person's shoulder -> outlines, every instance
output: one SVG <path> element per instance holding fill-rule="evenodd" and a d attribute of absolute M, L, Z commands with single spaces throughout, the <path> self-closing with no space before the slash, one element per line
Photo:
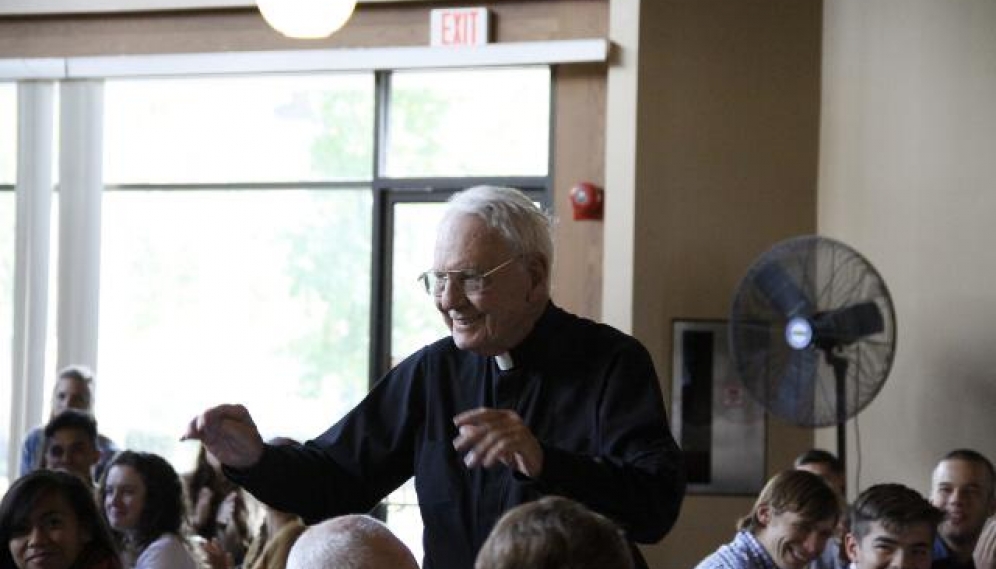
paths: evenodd
<path fill-rule="evenodd" d="M 705 558 L 695 566 L 695 569 L 748 569 L 749 565 L 745 556 L 733 549 L 730 544 L 725 544 Z"/>
<path fill-rule="evenodd" d="M 623 344 L 631 344 L 642 346 L 634 337 L 606 323 L 597 321 L 590 318 L 572 313 L 555 305 L 551 304 L 546 316 L 550 329 L 555 330 L 571 329 L 580 336 L 597 338 L 601 341 L 608 340 Z"/>
<path fill-rule="evenodd" d="M 774 569 L 774 564 L 770 562 L 770 566 L 765 563 L 768 559 L 761 546 L 750 532 L 739 531 L 732 541 L 719 547 L 716 551 L 701 562 L 695 569 Z"/>
<path fill-rule="evenodd" d="M 44 428 L 40 426 L 30 429 L 24 438 L 23 446 L 27 447 L 36 445 L 43 439 L 44 433 Z"/>
<path fill-rule="evenodd" d="M 188 548 L 177 535 L 170 533 L 165 533 L 147 546 L 139 556 L 136 562 L 135 569 L 197 569 L 197 564 Z"/>
<path fill-rule="evenodd" d="M 98 433 L 98 447 L 103 451 L 108 451 L 115 452 L 120 449 L 115 442 L 111 439 L 103 434 Z"/>

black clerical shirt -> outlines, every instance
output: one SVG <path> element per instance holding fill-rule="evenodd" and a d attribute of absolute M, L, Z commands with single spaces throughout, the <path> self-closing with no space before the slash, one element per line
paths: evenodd
<path fill-rule="evenodd" d="M 660 387 L 648 352 L 634 339 L 610 327 L 572 315 L 550 304 L 528 337 L 510 352 L 515 369 L 501 372 L 493 359 L 458 349 L 449 337 L 417 351 L 387 374 L 355 409 L 315 440 L 298 447 L 266 447 L 261 461 L 250 469 L 228 474 L 266 503 L 281 510 L 299 513 L 310 523 L 336 515 L 366 512 L 413 475 L 424 525 L 424 569 L 471 569 L 477 552 L 500 515 L 512 507 L 552 493 L 572 498 L 618 522 L 632 541 L 649 544 L 660 540 L 676 520 L 684 492 L 684 475 L 680 452 L 667 426 Z M 479 407 L 514 408 L 541 443 L 544 455 L 543 470 L 537 479 L 528 478 L 504 466 L 468 469 L 452 444 L 458 434 L 452 418 L 459 413 Z"/>

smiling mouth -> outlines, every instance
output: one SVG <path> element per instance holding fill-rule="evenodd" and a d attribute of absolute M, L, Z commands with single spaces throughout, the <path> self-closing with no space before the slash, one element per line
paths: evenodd
<path fill-rule="evenodd" d="M 477 315 L 478 316 L 466 317 L 451 317 L 452 322 L 457 325 L 462 326 L 467 326 L 472 324 L 480 320 L 481 316 Z"/>
<path fill-rule="evenodd" d="M 787 552 L 790 558 L 790 560 L 794 561 L 794 565 L 800 566 L 804 566 L 808 564 L 811 560 L 809 556 L 798 552 L 792 549 L 788 549 Z"/>
<path fill-rule="evenodd" d="M 55 554 L 51 551 L 42 551 L 34 554 L 30 556 L 25 559 L 26 564 L 29 564 L 50 558 Z"/>

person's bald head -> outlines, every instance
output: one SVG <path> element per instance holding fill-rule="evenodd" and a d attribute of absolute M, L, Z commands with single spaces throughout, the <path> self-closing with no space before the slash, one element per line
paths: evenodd
<path fill-rule="evenodd" d="M 287 569 L 418 569 L 418 565 L 411 552 L 385 525 L 373 518 L 362 515 L 347 515 L 330 519 L 307 528 L 293 545 L 287 561 Z"/>

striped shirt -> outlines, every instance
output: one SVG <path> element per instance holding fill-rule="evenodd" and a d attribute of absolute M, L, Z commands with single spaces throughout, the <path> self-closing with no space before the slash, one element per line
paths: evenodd
<path fill-rule="evenodd" d="M 696 565 L 696 569 L 777 569 L 773 559 L 750 531 L 739 531 L 732 542 L 722 546 L 715 552 Z"/>

